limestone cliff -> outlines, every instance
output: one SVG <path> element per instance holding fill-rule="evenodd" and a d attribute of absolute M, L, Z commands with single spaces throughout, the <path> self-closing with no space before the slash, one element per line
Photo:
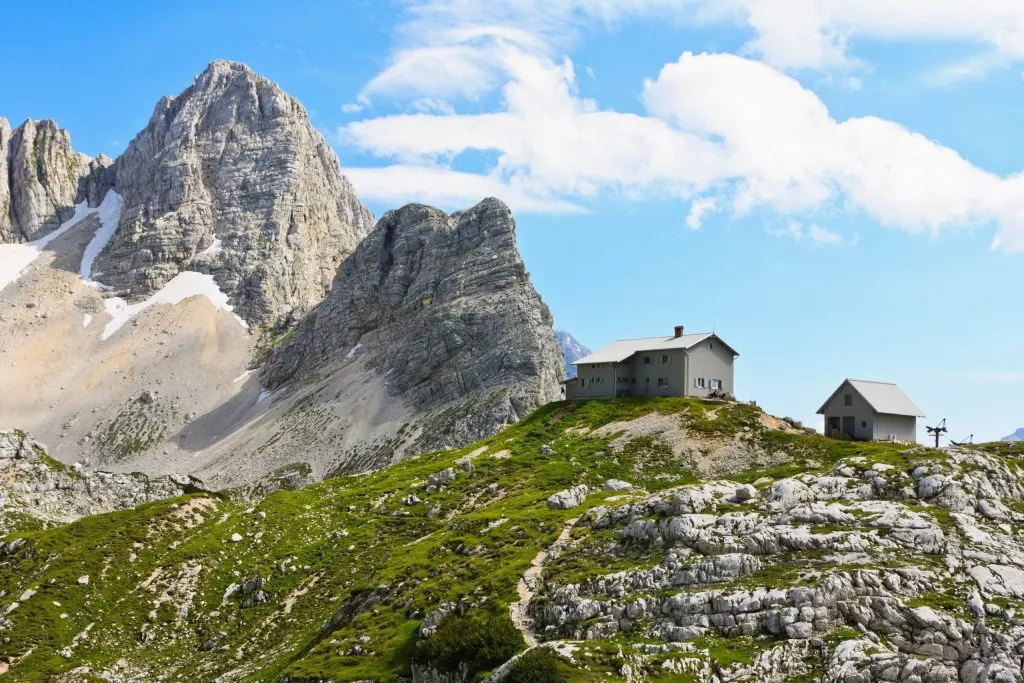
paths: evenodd
<path fill-rule="evenodd" d="M 119 228 L 96 264 L 104 282 L 132 301 L 147 297 L 183 269 L 210 273 L 244 319 L 254 324 L 285 324 L 319 302 L 327 291 L 336 267 L 372 226 L 373 219 L 341 173 L 337 155 L 309 122 L 303 105 L 268 80 L 237 63 L 214 60 L 185 92 L 160 100 L 146 128 L 138 134 L 116 163 L 116 190 L 124 197 Z"/>
<path fill-rule="evenodd" d="M 0 117 L 0 243 L 36 240 L 53 231 L 74 214 L 74 205 L 87 199 L 90 206 L 97 206 L 110 183 L 108 171 L 110 159 L 101 155 L 94 160 L 73 150 L 69 134 L 51 120 L 36 121 L 28 120 L 13 131 L 6 119 Z"/>
<path fill-rule="evenodd" d="M 452 407 L 443 428 L 423 436 L 422 448 L 460 445 L 493 433 L 503 424 L 514 422 L 540 405 L 559 397 L 562 372 L 560 352 L 552 330 L 552 316 L 531 284 L 515 242 L 515 223 L 507 206 L 492 197 L 468 210 L 449 215 L 437 209 L 413 204 L 388 213 L 338 270 L 330 295 L 305 318 L 290 341 L 269 358 L 264 373 L 265 384 L 272 388 L 331 372 L 331 367 L 357 356 L 386 380 L 387 392 L 422 413 Z"/>

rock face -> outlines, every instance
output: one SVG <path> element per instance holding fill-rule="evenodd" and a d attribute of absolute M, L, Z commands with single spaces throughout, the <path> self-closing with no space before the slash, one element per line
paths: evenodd
<path fill-rule="evenodd" d="M 1017 681 L 1022 679 L 1020 656 L 1024 627 L 1013 602 L 1024 595 L 1024 557 L 1015 539 L 1022 489 L 1020 464 L 995 452 L 957 448 L 944 452 L 905 451 L 905 469 L 857 455 L 837 461 L 832 472 L 782 479 L 766 485 L 762 503 L 754 486 L 722 481 L 673 488 L 621 506 L 591 508 L 579 524 L 595 530 L 615 529 L 620 543 L 608 549 L 616 556 L 652 550 L 665 553 L 659 565 L 616 572 L 578 583 L 546 584 L 545 601 L 535 608 L 536 625 L 550 638 L 597 639 L 631 634 L 663 640 L 663 653 L 698 638 L 777 638 L 779 646 L 766 646 L 749 665 L 738 664 L 724 672 L 681 657 L 662 665 L 677 673 L 688 671 L 695 680 L 786 680 L 810 672 L 814 660 L 825 681 Z M 857 627 L 836 646 L 825 645 L 828 633 L 845 624 Z M 718 507 L 733 486 L 743 507 L 726 510 Z M 815 568 L 791 569 L 797 558 L 815 556 L 825 561 Z"/>
<path fill-rule="evenodd" d="M 74 214 L 74 204 L 87 200 L 90 206 L 97 206 L 110 185 L 110 160 L 102 155 L 95 160 L 73 151 L 68 133 L 51 120 L 36 121 L 28 120 L 12 131 L 7 119 L 0 118 L 0 243 L 36 240 L 53 231 Z"/>
<path fill-rule="evenodd" d="M 451 407 L 442 429 L 427 429 L 423 449 L 461 445 L 494 433 L 502 424 L 513 423 L 538 406 L 560 397 L 562 365 L 549 311 L 532 286 L 515 243 L 515 225 L 509 208 L 497 199 L 486 199 L 475 207 L 452 215 L 418 204 L 389 212 L 338 270 L 330 295 L 305 318 L 290 341 L 269 357 L 263 376 L 267 387 L 309 380 L 330 372 L 330 366 L 356 356 L 386 379 L 388 393 L 423 413 Z"/>
<path fill-rule="evenodd" d="M 64 466 L 49 458 L 44 447 L 23 433 L 15 430 L 3 430 L 0 435 L 0 535 L 15 530 L 29 518 L 38 522 L 70 522 L 82 516 L 132 508 L 145 503 L 201 490 L 201 482 L 189 477 L 174 476 L 150 477 L 140 474 L 119 474 L 99 471 L 89 472 L 76 465 Z"/>
<path fill-rule="evenodd" d="M 555 335 L 563 356 L 566 375 L 567 378 L 575 377 L 576 373 L 575 361 L 591 353 L 590 349 L 584 346 L 569 333 L 563 330 L 556 330 Z"/>
<path fill-rule="evenodd" d="M 130 301 L 146 298 L 183 269 L 210 273 L 235 306 L 235 311 L 250 323 L 285 325 L 323 299 L 337 266 L 372 227 L 373 218 L 341 174 L 337 155 L 309 122 L 304 107 L 271 82 L 238 63 L 215 61 L 181 94 L 160 100 L 146 128 L 139 133 L 116 163 L 116 189 L 123 199 L 119 228 L 95 264 L 104 282 Z"/>

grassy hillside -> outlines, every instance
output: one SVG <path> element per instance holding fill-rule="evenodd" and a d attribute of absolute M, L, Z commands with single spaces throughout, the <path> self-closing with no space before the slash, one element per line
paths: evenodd
<path fill-rule="evenodd" d="M 424 455 L 372 474 L 333 479 L 297 490 L 276 492 L 254 506 L 223 496 L 196 494 L 7 538 L 25 540 L 14 552 L 0 553 L 0 668 L 17 680 L 273 680 L 391 681 L 410 676 L 412 664 L 479 678 L 527 647 L 520 626 L 509 617 L 523 574 L 546 548 L 562 549 L 544 560 L 528 614 L 537 619 L 538 639 L 587 640 L 561 649 L 566 658 L 547 648 L 534 650 L 512 667 L 506 680 L 617 680 L 627 676 L 657 680 L 697 679 L 701 674 L 686 659 L 723 668 L 750 662 L 780 639 L 762 632 L 733 638 L 709 632 L 667 651 L 645 618 L 633 619 L 626 630 L 570 620 L 555 626 L 542 614 L 560 585 L 592 586 L 594 580 L 618 571 L 649 569 L 665 563 L 668 545 L 631 541 L 600 516 L 671 491 L 726 477 L 725 491 L 750 482 L 762 495 L 778 480 L 804 473 L 827 475 L 839 466 L 888 471 L 894 499 L 916 466 L 945 462 L 943 452 L 886 445 L 836 442 L 788 429 L 753 406 L 686 399 L 622 400 L 550 404 L 496 436 L 459 451 Z M 714 585 L 715 591 L 798 585 L 835 560 L 812 548 L 761 558 L 757 570 Z M 545 502 L 555 492 L 580 484 L 591 487 L 583 506 L 552 510 Z M 813 535 L 873 526 L 870 509 L 840 522 L 811 525 Z M 955 524 L 946 508 L 915 500 L 910 506 L 945 529 Z M 714 515 L 744 514 L 744 504 L 719 494 L 703 510 Z M 917 598 L 963 612 L 954 587 Z M 890 566 L 941 564 L 941 557 L 890 554 Z M 656 591 L 660 596 L 709 590 L 699 582 Z M 841 640 L 856 624 L 830 621 L 830 639 Z M 636 491 L 603 491 L 608 479 L 629 481 Z M 708 558 L 684 553 L 689 567 Z M 820 665 L 807 655 L 807 672 Z M 1011 452 L 988 456 L 1013 461 Z"/>

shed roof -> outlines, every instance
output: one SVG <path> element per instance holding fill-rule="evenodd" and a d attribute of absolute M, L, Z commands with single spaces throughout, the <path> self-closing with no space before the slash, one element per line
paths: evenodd
<path fill-rule="evenodd" d="M 721 340 L 713 333 L 684 334 L 679 337 L 673 336 L 618 340 L 584 357 L 574 361 L 574 365 L 621 362 L 640 351 L 656 351 L 674 349 L 688 349 L 711 337 Z M 736 355 L 739 355 L 726 344 L 721 342 Z"/>
<path fill-rule="evenodd" d="M 853 379 L 846 379 L 830 396 L 817 412 L 823 415 L 828 405 L 844 386 L 849 385 L 878 413 L 896 415 L 922 417 L 926 416 L 921 410 L 895 383 Z"/>

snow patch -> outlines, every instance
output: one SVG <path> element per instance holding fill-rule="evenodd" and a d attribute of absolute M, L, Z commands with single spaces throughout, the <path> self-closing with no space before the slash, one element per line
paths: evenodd
<path fill-rule="evenodd" d="M 83 323 L 82 321 L 83 328 L 87 328 L 90 324 L 93 316 L 90 314 L 86 313 L 83 317 Z"/>
<path fill-rule="evenodd" d="M 214 236 L 212 244 L 197 255 L 197 256 L 210 255 L 218 253 L 223 251 L 223 247 L 222 242 L 218 236 Z"/>
<path fill-rule="evenodd" d="M 266 389 L 262 389 L 257 399 L 256 403 L 259 403 L 265 400 L 271 396 L 271 391 Z"/>
<path fill-rule="evenodd" d="M 75 206 L 74 215 L 57 229 L 33 242 L 14 244 L 0 244 L 0 290 L 18 279 L 21 275 L 42 252 L 46 245 L 60 236 L 70 228 L 89 215 L 98 211 L 98 208 L 89 208 L 86 201 Z"/>
<path fill-rule="evenodd" d="M 80 275 L 85 284 L 102 289 L 111 289 L 93 279 L 92 267 L 95 260 L 110 240 L 119 223 L 122 201 L 122 197 L 113 190 L 108 190 L 97 210 L 101 224 L 85 249 L 80 268 Z"/>
<path fill-rule="evenodd" d="M 354 356 L 362 346 L 362 343 L 357 343 L 347 354 L 345 357 L 345 361 L 354 357 Z"/>
<path fill-rule="evenodd" d="M 139 312 L 153 305 L 160 304 L 173 305 L 193 296 L 206 296 L 216 308 L 232 313 L 233 308 L 228 302 L 228 297 L 219 288 L 212 275 L 189 271 L 183 271 L 170 280 L 158 291 L 144 301 L 134 304 L 128 304 L 123 298 L 113 297 L 104 300 L 106 311 L 112 318 L 104 328 L 101 339 L 106 340 Z M 235 319 L 245 328 L 249 326 L 236 314 Z"/>
<path fill-rule="evenodd" d="M 256 370 L 247 370 L 233 380 L 233 383 L 237 383 L 242 381 L 248 378 Z"/>

